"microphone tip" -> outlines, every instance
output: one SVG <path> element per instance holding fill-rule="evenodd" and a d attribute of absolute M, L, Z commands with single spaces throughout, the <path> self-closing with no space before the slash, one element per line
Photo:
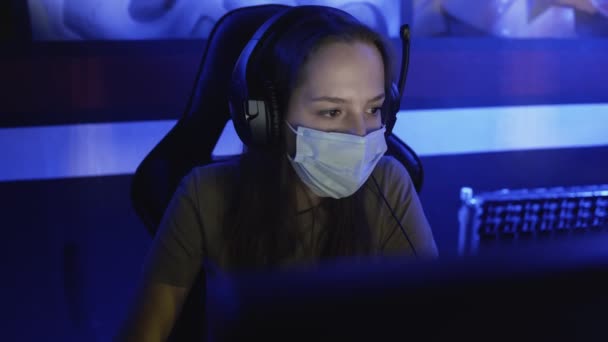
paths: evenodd
<path fill-rule="evenodd" d="M 405 24 L 401 26 L 401 37 L 407 39 L 411 38 L 410 37 L 410 29 L 408 24 Z"/>

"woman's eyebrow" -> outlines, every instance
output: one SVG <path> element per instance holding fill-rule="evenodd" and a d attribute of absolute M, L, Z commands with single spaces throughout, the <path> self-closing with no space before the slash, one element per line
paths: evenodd
<path fill-rule="evenodd" d="M 368 99 L 368 103 L 373 102 L 380 101 L 378 100 L 383 100 L 385 97 L 385 95 L 386 94 L 382 93 L 378 95 L 369 100 Z"/>
<path fill-rule="evenodd" d="M 316 97 L 311 99 L 311 102 L 327 102 L 336 103 L 338 104 L 348 102 L 346 99 L 337 97 L 327 96 L 319 96 L 321 97 Z M 367 101 L 368 103 L 377 101 L 381 100 L 385 98 L 385 94 L 383 93 L 378 95 Z"/>

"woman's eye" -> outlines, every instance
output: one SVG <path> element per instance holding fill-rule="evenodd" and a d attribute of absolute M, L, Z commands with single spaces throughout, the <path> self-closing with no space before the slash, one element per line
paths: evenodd
<path fill-rule="evenodd" d="M 319 113 L 320 115 L 325 116 L 331 118 L 333 118 L 339 115 L 340 115 L 340 110 L 336 109 L 331 109 L 333 110 L 324 110 Z"/>
<path fill-rule="evenodd" d="M 373 107 L 375 108 L 371 108 L 371 114 L 375 116 L 377 116 L 381 114 L 382 107 Z"/>

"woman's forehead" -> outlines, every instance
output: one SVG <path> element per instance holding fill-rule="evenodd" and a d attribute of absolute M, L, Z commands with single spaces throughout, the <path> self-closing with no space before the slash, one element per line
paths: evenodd
<path fill-rule="evenodd" d="M 374 45 L 365 43 L 346 43 L 341 42 L 327 44 L 311 55 L 303 70 L 301 84 L 308 96 L 335 96 L 340 97 L 341 92 L 349 93 L 356 92 L 370 92 L 375 96 L 384 89 L 384 67 L 381 54 Z M 343 94 L 344 96 L 353 94 Z"/>

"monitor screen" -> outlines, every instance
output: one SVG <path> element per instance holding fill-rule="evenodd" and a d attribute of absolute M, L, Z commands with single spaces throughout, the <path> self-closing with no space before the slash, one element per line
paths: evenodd
<path fill-rule="evenodd" d="M 273 1 L 217 0 L 210 1 L 190 0 L 27 0 L 33 40 L 122 40 L 145 39 L 189 39 L 206 38 L 214 25 L 226 12 L 240 7 L 270 3 L 290 5 L 326 5 L 343 9 L 389 37 L 398 37 L 400 23 L 410 23 L 413 35 L 431 37 L 462 36 L 487 36 L 505 38 L 557 38 L 596 37 L 608 35 L 608 0 L 495 0 L 481 1 L 459 0 L 384 0 L 353 1 L 349 0 L 277 0 Z"/>
<path fill-rule="evenodd" d="M 511 341 L 520 340 L 599 341 L 605 339 L 603 315 L 608 298 L 605 290 L 608 253 L 606 236 L 581 236 L 576 239 L 566 239 L 534 244 L 504 247 L 482 257 L 446 258 L 433 262 L 416 262 L 398 258 L 346 260 L 309 269 L 233 274 L 208 273 L 205 330 L 214 341 L 236 341 L 248 339 L 270 341 L 301 340 L 365 340 L 372 341 L 405 340 L 443 341 L 463 339 L 469 341 Z"/>

